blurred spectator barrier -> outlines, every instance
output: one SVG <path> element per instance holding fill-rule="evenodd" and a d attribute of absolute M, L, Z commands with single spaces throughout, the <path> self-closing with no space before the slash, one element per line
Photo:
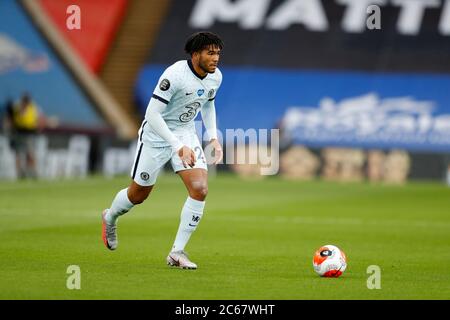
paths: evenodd
<path fill-rule="evenodd" d="M 66 148 L 50 148 L 48 136 L 40 135 L 36 137 L 36 146 L 35 153 L 37 164 L 37 177 L 46 179 L 67 178 L 85 178 L 89 172 L 89 157 L 91 144 L 89 137 L 82 135 L 75 135 L 69 138 Z M 15 155 L 9 145 L 9 139 L 0 135 L 0 179 L 16 179 L 17 175 Z"/>
<path fill-rule="evenodd" d="M 302 146 L 293 146 L 281 155 L 280 167 L 282 176 L 289 179 L 295 179 L 306 180 L 318 177 L 331 181 L 342 181 L 344 182 L 368 180 L 372 182 L 401 183 L 406 182 L 411 168 L 411 162 L 410 155 L 406 152 L 402 150 L 394 150 L 387 152 L 379 150 L 371 150 L 365 151 L 360 149 L 342 148 L 323 148 L 317 154 Z"/>
<path fill-rule="evenodd" d="M 131 170 L 135 155 L 136 143 L 132 142 L 128 148 L 124 148 L 112 147 L 105 149 L 103 156 L 103 164 L 102 166 L 103 170 L 103 174 L 107 177 L 112 177 L 117 175 L 128 174 Z"/>
<path fill-rule="evenodd" d="M 5 179 L 12 180 L 16 179 L 17 175 L 16 168 L 15 155 L 12 149 L 11 150 L 9 139 L 3 136 L 0 136 L 0 179 Z"/>

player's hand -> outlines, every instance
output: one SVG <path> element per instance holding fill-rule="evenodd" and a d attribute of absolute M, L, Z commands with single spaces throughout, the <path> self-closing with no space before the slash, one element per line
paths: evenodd
<path fill-rule="evenodd" d="M 223 151 L 221 146 L 218 140 L 216 139 L 212 139 L 210 142 L 214 150 L 214 160 L 213 164 L 217 164 L 222 160 L 223 156 Z"/>
<path fill-rule="evenodd" d="M 194 167 L 196 161 L 194 152 L 193 151 L 193 150 L 186 146 L 183 146 L 183 147 L 179 149 L 178 154 L 182 162 L 184 167 L 187 168 L 188 166 L 192 168 L 193 167 Z"/>

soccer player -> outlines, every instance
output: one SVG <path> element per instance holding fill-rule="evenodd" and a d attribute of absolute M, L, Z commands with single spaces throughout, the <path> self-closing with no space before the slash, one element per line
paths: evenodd
<path fill-rule="evenodd" d="M 196 229 L 203 215 L 205 200 L 208 191 L 207 182 L 207 164 L 202 147 L 196 134 L 194 120 L 200 111 L 214 154 L 214 164 L 220 163 L 223 155 L 221 146 L 217 139 L 216 126 L 216 117 L 214 100 L 222 80 L 222 75 L 217 66 L 223 45 L 222 40 L 215 34 L 208 32 L 200 32 L 189 36 L 184 49 L 191 59 L 178 61 L 166 69 L 161 76 L 148 105 L 145 116 L 139 131 L 135 159 L 131 171 L 132 182 L 128 187 L 118 192 L 109 209 L 104 210 L 102 214 L 102 237 L 107 249 L 114 250 L 118 247 L 117 230 L 117 219 L 136 205 L 141 203 L 148 197 L 154 186 L 159 172 L 170 159 L 174 171 L 180 176 L 188 191 L 188 196 L 182 209 L 180 222 L 173 246 L 167 257 L 167 264 L 185 269 L 196 269 L 197 265 L 189 259 L 184 250 L 192 234 Z"/>

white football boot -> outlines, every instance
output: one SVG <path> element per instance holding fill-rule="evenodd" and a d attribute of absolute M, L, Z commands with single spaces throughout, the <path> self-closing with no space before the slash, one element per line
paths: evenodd
<path fill-rule="evenodd" d="M 181 250 L 182 251 L 176 251 L 170 252 L 168 256 L 167 257 L 167 263 L 169 266 L 178 267 L 184 269 L 197 269 L 197 265 L 191 261 L 189 259 L 187 253 Z"/>
<path fill-rule="evenodd" d="M 115 250 L 116 249 L 118 245 L 117 234 L 117 226 L 115 225 L 110 224 L 106 221 L 105 216 L 108 210 L 104 210 L 102 214 L 102 238 L 104 243 L 107 248 L 111 250 Z"/>

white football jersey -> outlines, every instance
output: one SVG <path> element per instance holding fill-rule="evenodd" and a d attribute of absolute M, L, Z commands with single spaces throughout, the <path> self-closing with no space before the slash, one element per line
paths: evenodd
<path fill-rule="evenodd" d="M 157 99 L 167 105 L 165 109 L 161 114 L 169 129 L 173 132 L 175 136 L 182 136 L 188 134 L 195 134 L 195 125 L 194 120 L 201 109 L 207 102 L 214 99 L 222 81 L 222 75 L 218 67 L 214 73 L 208 73 L 204 78 L 196 73 L 190 60 L 181 60 L 168 67 L 162 74 L 152 95 L 152 99 Z M 171 146 L 168 142 L 163 139 L 155 132 L 149 126 L 144 119 L 141 126 L 140 137 L 145 143 L 154 146 Z"/>

